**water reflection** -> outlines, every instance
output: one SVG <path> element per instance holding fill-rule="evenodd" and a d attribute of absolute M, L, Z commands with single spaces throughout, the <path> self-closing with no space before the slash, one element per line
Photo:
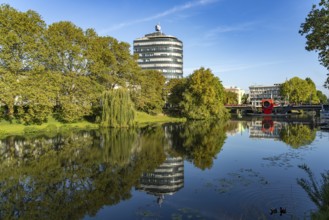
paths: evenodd
<path fill-rule="evenodd" d="M 134 194 L 143 195 L 143 203 L 137 208 L 127 205 L 136 212 L 130 215 L 128 219 L 139 217 L 144 218 L 146 212 L 137 212 L 141 210 L 162 212 L 155 215 L 165 219 L 186 216 L 212 218 L 219 216 L 229 217 L 250 216 L 250 220 L 261 216 L 268 217 L 270 208 L 287 207 L 288 214 L 294 208 L 299 209 L 290 205 L 290 198 L 297 198 L 298 202 L 306 199 L 300 193 L 295 194 L 296 177 L 292 177 L 295 185 L 286 180 L 297 172 L 295 166 L 305 159 L 306 149 L 299 146 L 308 146 L 316 139 L 315 146 L 320 141 L 316 137 L 316 131 L 306 123 L 298 123 L 270 118 L 253 119 L 234 121 L 224 123 L 214 121 L 210 122 L 196 121 L 183 124 L 168 124 L 161 126 L 150 126 L 138 129 L 111 129 L 88 132 L 76 131 L 45 137 L 9 137 L 0 141 L 0 219 L 79 219 L 97 217 L 102 210 L 113 209 L 134 200 Z M 113 218 L 120 219 L 125 213 L 116 213 Z M 287 148 L 278 140 L 282 141 L 295 149 Z M 153 202 L 156 199 L 161 208 Z M 147 201 L 152 200 L 153 208 Z M 316 152 L 306 151 L 308 155 Z M 259 139 L 258 143 L 252 139 Z M 145 194 L 155 195 L 150 197 Z M 265 142 L 267 147 L 263 148 Z"/>
<path fill-rule="evenodd" d="M 141 174 L 147 170 L 152 170 L 161 164 L 165 159 L 163 144 L 164 133 L 161 128 L 149 128 L 138 130 L 104 130 L 100 132 L 81 132 L 68 135 L 61 135 L 51 138 L 44 137 L 31 139 L 10 137 L 0 142 L 1 148 L 0 166 L 1 170 L 0 181 L 0 219 L 10 219 L 14 218 L 31 219 L 80 219 L 87 215 L 94 216 L 103 205 L 113 205 L 131 198 L 131 189 L 138 184 Z"/>
<path fill-rule="evenodd" d="M 203 170 L 212 167 L 213 161 L 221 150 L 223 145 L 226 138 L 226 123 L 221 123 L 217 121 L 211 122 L 206 123 L 201 121 L 194 121 L 188 123 L 184 126 L 180 127 L 177 133 L 174 134 L 173 150 L 185 159 L 192 162 L 195 166 Z"/>
<path fill-rule="evenodd" d="M 172 157 L 168 156 L 164 162 L 152 172 L 148 172 L 144 173 L 140 179 L 140 183 L 136 188 L 137 190 L 144 191 L 148 193 L 157 197 L 157 203 L 161 206 L 165 198 L 165 195 L 172 195 L 184 187 L 184 160 L 180 157 Z"/>
<path fill-rule="evenodd" d="M 264 118 L 253 120 L 250 123 L 249 130 L 250 138 L 264 138 L 278 140 L 282 141 L 287 144 L 293 148 L 297 148 L 311 144 L 314 140 L 316 136 L 316 130 L 309 121 L 300 121 L 295 123 L 283 120 L 273 120 L 272 117 L 262 117 Z"/>

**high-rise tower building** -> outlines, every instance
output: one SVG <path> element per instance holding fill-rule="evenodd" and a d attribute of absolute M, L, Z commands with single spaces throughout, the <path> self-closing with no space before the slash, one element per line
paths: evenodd
<path fill-rule="evenodd" d="M 138 38 L 133 42 L 134 54 L 139 54 L 138 63 L 142 69 L 158 70 L 162 72 L 164 76 L 167 80 L 174 78 L 183 78 L 183 44 L 180 40 L 173 36 L 163 34 L 160 25 L 156 25 L 155 28 L 156 32 L 148 34 L 141 38 Z"/>

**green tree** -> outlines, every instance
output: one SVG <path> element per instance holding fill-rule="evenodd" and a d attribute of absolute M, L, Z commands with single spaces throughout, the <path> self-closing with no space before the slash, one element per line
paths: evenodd
<path fill-rule="evenodd" d="M 44 63 L 41 58 L 44 56 L 45 50 L 45 46 L 44 36 L 46 27 L 45 23 L 37 13 L 30 10 L 26 12 L 19 12 L 8 5 L 1 5 L 0 8 L 0 83 L 0 102 L 5 105 L 6 111 L 5 117 L 11 120 L 14 118 L 14 107 L 19 97 L 24 91 L 21 81 L 28 76 L 27 75 L 30 71 L 41 72 L 44 70 Z"/>
<path fill-rule="evenodd" d="M 144 70 L 139 73 L 138 80 L 134 82 L 135 88 L 131 89 L 132 100 L 134 101 L 137 110 L 146 112 L 150 114 L 154 114 L 161 113 L 165 103 L 164 96 L 165 79 L 161 72 L 154 70 Z"/>
<path fill-rule="evenodd" d="M 56 95 L 59 91 L 58 84 L 54 83 L 57 79 L 53 79 L 54 75 L 48 72 L 36 73 L 31 72 L 19 81 L 23 89 L 16 100 L 17 102 L 17 116 L 16 116 L 19 121 L 25 124 L 40 124 L 47 121 L 48 117 L 52 114 L 56 101 Z"/>
<path fill-rule="evenodd" d="M 104 127 L 128 127 L 133 126 L 134 122 L 135 115 L 135 111 L 133 107 L 133 104 L 127 91 L 123 89 L 118 89 L 104 92 L 102 101 L 103 105 L 102 117 L 101 126 Z"/>
<path fill-rule="evenodd" d="M 310 83 L 306 80 L 301 79 L 298 77 L 293 77 L 281 85 L 281 95 L 287 98 L 289 98 L 289 102 L 294 103 L 298 103 L 305 102 L 309 103 L 310 98 L 313 93 L 315 88 L 312 87 L 311 83 Z"/>
<path fill-rule="evenodd" d="M 306 80 L 306 81 L 309 85 L 309 91 L 310 89 L 309 94 L 310 94 L 309 99 L 309 103 L 312 104 L 318 104 L 320 101 L 317 95 L 317 92 L 315 84 L 308 76 L 305 80 Z"/>
<path fill-rule="evenodd" d="M 243 94 L 242 99 L 241 97 L 242 104 L 248 104 L 249 102 L 249 94 Z"/>
<path fill-rule="evenodd" d="M 318 52 L 318 57 L 321 64 L 329 71 L 329 27 L 328 29 L 329 21 L 329 0 L 321 0 L 318 6 L 314 5 L 306 18 L 304 23 L 302 23 L 299 32 L 302 35 L 306 35 L 306 50 L 310 51 L 314 51 Z M 328 77 L 324 85 L 327 88 L 329 88 L 329 72 Z"/>
<path fill-rule="evenodd" d="M 64 74 L 73 72 L 78 75 L 87 75 L 86 66 L 86 60 L 84 55 L 86 48 L 86 39 L 84 35 L 83 30 L 72 23 L 67 21 L 61 21 L 50 25 L 47 30 L 47 52 L 48 52 L 46 61 L 48 69 L 55 72 L 60 72 Z"/>
<path fill-rule="evenodd" d="M 85 33 L 87 42 L 87 48 L 85 53 L 86 61 L 86 67 L 88 70 L 88 74 L 91 78 L 99 83 L 105 87 L 105 89 L 113 89 L 116 84 L 120 84 L 116 78 L 118 70 L 118 63 L 116 59 L 115 55 L 111 49 L 113 44 L 118 44 L 117 40 L 110 37 L 104 37 L 98 36 L 96 32 L 92 29 L 87 29 Z"/>
<path fill-rule="evenodd" d="M 324 94 L 321 92 L 323 91 L 317 90 L 317 96 L 319 99 L 320 104 L 328 104 L 328 97 Z"/>
<path fill-rule="evenodd" d="M 180 102 L 183 100 L 183 93 L 185 90 L 186 84 L 186 80 L 185 78 L 181 78 L 179 79 L 171 79 L 166 85 L 166 91 L 168 95 L 167 97 L 167 101 L 169 104 L 173 106 L 178 107 Z"/>
<path fill-rule="evenodd" d="M 219 119 L 228 117 L 228 113 L 224 106 L 224 88 L 218 78 L 214 76 L 210 69 L 204 69 L 203 67 L 193 72 L 194 73 L 187 78 L 186 87 L 185 91 L 183 93 L 183 98 L 180 104 L 183 113 L 187 118 L 192 119 L 204 119 L 215 118 Z"/>
<path fill-rule="evenodd" d="M 225 96 L 224 103 L 225 104 L 238 104 L 238 97 L 236 93 L 231 91 L 224 91 Z"/>
<path fill-rule="evenodd" d="M 29 10 L 26 12 L 19 12 L 8 5 L 0 5 L 0 44 L 1 48 L 0 59 L 1 63 L 0 68 L 9 72 L 17 76 L 33 69 L 34 70 L 39 71 L 44 69 L 43 63 L 40 58 L 45 51 L 45 44 L 44 37 L 46 28 L 46 24 L 36 12 Z"/>
<path fill-rule="evenodd" d="M 100 99 L 101 89 L 98 84 L 87 76 L 79 75 L 78 76 L 72 72 L 65 74 L 52 72 L 57 81 L 57 85 L 60 90 L 56 98 L 55 115 L 58 120 L 65 122 L 73 122 L 81 120 L 85 116 L 93 114 L 93 103 L 97 103 Z"/>

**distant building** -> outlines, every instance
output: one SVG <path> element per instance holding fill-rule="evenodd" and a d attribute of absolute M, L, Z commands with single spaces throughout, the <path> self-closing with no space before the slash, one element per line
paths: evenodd
<path fill-rule="evenodd" d="M 250 91 L 249 97 L 251 102 L 252 106 L 257 107 L 261 107 L 261 100 L 264 99 L 274 99 L 275 103 L 276 101 L 277 103 L 282 101 L 282 97 L 280 95 L 280 85 L 282 84 L 275 84 L 272 86 L 256 86 L 258 85 L 251 86 L 249 87 Z"/>
<path fill-rule="evenodd" d="M 133 43 L 134 53 L 139 55 L 138 62 L 139 66 L 143 69 L 158 70 L 163 73 L 164 76 L 167 80 L 175 78 L 183 78 L 183 43 L 178 38 L 162 33 L 160 25 L 156 25 L 154 33 L 146 34 L 144 37 L 135 39 Z"/>
<path fill-rule="evenodd" d="M 233 92 L 237 94 L 238 103 L 239 105 L 242 104 L 242 97 L 245 93 L 245 91 L 237 87 L 226 87 L 225 90 L 228 91 Z"/>

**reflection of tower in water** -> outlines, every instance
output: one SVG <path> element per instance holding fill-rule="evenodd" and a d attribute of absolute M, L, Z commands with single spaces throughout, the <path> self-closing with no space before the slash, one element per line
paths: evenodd
<path fill-rule="evenodd" d="M 164 163 L 162 164 L 152 172 L 147 173 L 143 173 L 143 174 L 140 180 L 140 185 L 136 189 L 138 190 L 147 192 L 147 193 L 158 197 L 156 202 L 160 205 L 162 204 L 165 195 L 172 195 L 181 189 L 184 185 L 184 160 L 180 157 L 167 157 Z"/>

